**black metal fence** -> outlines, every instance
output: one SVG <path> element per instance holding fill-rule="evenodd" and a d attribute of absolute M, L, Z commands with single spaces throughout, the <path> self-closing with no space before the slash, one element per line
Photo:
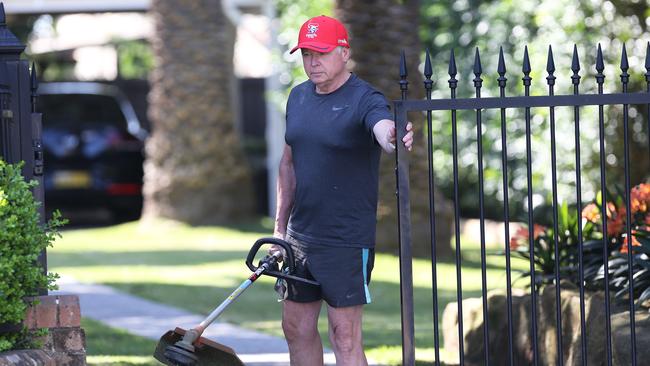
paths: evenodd
<path fill-rule="evenodd" d="M 631 105 L 641 105 L 646 111 L 646 134 L 650 137 L 650 43 L 648 43 L 645 62 L 647 91 L 628 93 L 630 78 L 627 52 L 623 44 L 620 66 L 621 93 L 604 94 L 603 87 L 605 78 L 603 54 L 598 44 L 595 69 L 596 94 L 580 94 L 581 71 L 578 53 L 575 45 L 571 64 L 573 93 L 569 95 L 556 95 L 554 88 L 556 83 L 555 64 L 551 46 L 548 50 L 546 85 L 549 95 L 531 96 L 531 66 L 527 47 L 524 54 L 522 72 L 524 96 L 506 97 L 507 81 L 503 50 L 499 53 L 496 81 L 499 88 L 499 97 L 481 97 L 483 74 L 478 48 L 475 54 L 473 86 L 475 90 L 474 98 L 457 98 L 458 74 L 453 50 L 449 62 L 449 99 L 432 99 L 432 67 L 428 51 L 424 68 L 426 100 L 409 100 L 406 64 L 403 53 L 400 68 L 402 99 L 394 102 L 399 141 L 403 136 L 409 111 L 426 112 L 427 143 L 429 162 L 429 197 L 430 213 L 435 212 L 433 155 L 435 131 L 432 124 L 433 112 L 444 111 L 450 117 L 452 141 L 455 233 L 455 252 L 458 341 L 458 363 L 466 364 L 463 327 L 463 293 L 458 170 L 459 165 L 457 124 L 463 122 L 458 113 L 469 110 L 475 120 L 479 193 L 481 273 L 483 326 L 482 364 L 494 364 L 489 334 L 490 318 L 487 298 L 483 163 L 484 111 L 495 110 L 500 120 L 504 234 L 505 280 L 507 310 L 507 348 L 500 351 L 510 365 L 523 362 L 515 356 L 511 256 L 514 252 L 510 242 L 509 183 L 507 125 L 507 109 L 522 110 L 525 123 L 527 220 L 527 251 L 517 253 L 529 258 L 528 268 L 530 303 L 528 311 L 530 348 L 525 364 L 545 364 L 540 358 L 539 329 L 539 290 L 544 284 L 554 288 L 555 304 L 553 324 L 557 356 L 552 363 L 563 365 L 566 359 L 562 346 L 572 340 L 563 339 L 563 313 L 560 281 L 571 278 L 579 290 L 580 308 L 579 345 L 576 349 L 578 364 L 612 363 L 611 298 L 615 287 L 617 296 L 625 299 L 629 313 L 629 359 L 632 366 L 637 364 L 637 350 L 635 314 L 640 302 L 650 296 L 650 291 L 635 284 L 647 279 L 650 262 L 647 255 L 650 251 L 650 222 L 635 224 L 631 195 L 630 165 L 641 160 L 630 157 L 630 134 L 629 122 Z M 415 365 L 415 338 L 412 253 L 409 178 L 409 153 L 398 143 L 396 163 L 400 257 L 403 365 Z M 536 231 L 533 210 L 531 115 L 532 108 L 544 108 L 549 122 L 550 138 L 550 169 L 552 188 L 552 225 L 542 240 Z M 608 224 L 612 226 L 608 192 L 606 166 L 605 130 L 607 122 L 605 106 L 622 106 L 623 134 L 624 189 L 620 195 L 623 200 L 617 223 L 623 225 L 617 238 L 609 237 Z M 577 240 L 571 243 L 563 229 L 566 225 L 558 195 L 557 142 L 567 144 L 567 136 L 556 136 L 556 107 L 572 107 L 573 117 L 573 128 L 575 190 L 570 210 L 576 219 Z M 597 106 L 600 194 L 596 204 L 600 215 L 589 225 L 582 217 L 586 204 L 582 197 L 583 188 L 581 165 L 581 107 Z M 436 364 L 441 364 L 437 262 L 436 247 L 444 244 L 435 242 L 436 221 L 431 213 L 431 271 L 433 306 L 433 340 Z M 585 291 L 604 291 L 605 324 L 588 324 L 585 313 Z M 543 279 L 536 259 L 544 247 L 554 269 L 552 275 Z M 605 339 L 602 344 L 588 344 L 587 331 L 605 326 Z M 605 348 L 606 361 L 591 359 L 594 350 L 587 347 Z M 600 227 L 602 238 L 594 240 L 596 226 Z M 645 175 L 646 180 L 650 167 L 644 167 Z M 643 143 L 650 150 L 650 140 Z"/>

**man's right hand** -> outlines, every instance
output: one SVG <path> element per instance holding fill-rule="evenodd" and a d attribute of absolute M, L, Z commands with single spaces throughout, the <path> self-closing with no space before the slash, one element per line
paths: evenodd
<path fill-rule="evenodd" d="M 279 252 L 281 253 L 281 258 L 277 261 L 281 262 L 286 255 L 285 251 L 281 246 L 273 244 L 274 245 L 271 245 L 268 251 L 269 255 L 273 255 L 274 253 Z M 285 240 L 286 234 L 282 233 L 278 231 L 274 231 L 273 237 L 278 239 Z"/>

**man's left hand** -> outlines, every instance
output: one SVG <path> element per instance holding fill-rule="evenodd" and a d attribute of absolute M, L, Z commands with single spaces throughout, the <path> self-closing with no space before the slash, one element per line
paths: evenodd
<path fill-rule="evenodd" d="M 395 149 L 396 134 L 395 121 L 385 119 L 378 122 L 373 128 L 373 132 L 378 142 L 385 152 L 392 153 Z M 413 136 L 412 123 L 408 121 L 406 128 L 407 134 L 401 139 L 408 151 L 412 151 Z"/>

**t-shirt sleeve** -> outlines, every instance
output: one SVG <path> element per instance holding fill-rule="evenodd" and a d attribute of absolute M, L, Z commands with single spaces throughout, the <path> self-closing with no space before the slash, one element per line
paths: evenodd
<path fill-rule="evenodd" d="M 373 89 L 363 97 L 361 103 L 360 110 L 362 114 L 362 120 L 368 132 L 371 133 L 375 124 L 381 120 L 386 119 L 392 120 L 393 116 L 390 111 L 388 102 L 382 93 Z"/>

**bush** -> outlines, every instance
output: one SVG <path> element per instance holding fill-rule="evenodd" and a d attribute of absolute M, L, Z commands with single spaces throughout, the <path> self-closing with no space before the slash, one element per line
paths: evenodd
<path fill-rule="evenodd" d="M 583 271 L 585 284 L 590 289 L 600 289 L 604 288 L 605 272 L 603 260 L 604 242 L 607 246 L 609 288 L 615 291 L 615 297 L 622 301 L 629 301 L 630 287 L 628 263 L 632 263 L 633 283 L 632 297 L 640 307 L 650 299 L 650 183 L 642 183 L 630 189 L 630 216 L 629 231 L 631 240 L 628 244 L 627 235 L 627 211 L 624 194 L 608 194 L 608 202 L 603 205 L 601 193 L 595 200 L 584 207 L 579 217 L 575 208 L 571 209 L 563 203 L 558 210 L 558 232 L 556 236 L 553 228 L 535 223 L 533 229 L 533 240 L 530 240 L 530 230 L 525 226 L 519 229 L 510 239 L 510 249 L 513 256 L 530 260 L 529 246 L 531 242 L 534 249 L 534 260 L 538 280 L 541 284 L 553 283 L 555 276 L 555 236 L 559 243 L 559 270 L 561 278 L 568 279 L 577 285 L 581 284 L 579 278 L 578 252 L 579 248 L 578 225 L 582 228 Z M 603 214 L 607 225 L 606 231 L 603 224 Z M 632 255 L 628 258 L 628 249 L 632 248 Z M 522 275 L 531 275 L 528 271 Z"/>
<path fill-rule="evenodd" d="M 26 182 L 21 174 L 22 164 L 8 164 L 0 159 L 0 280 L 0 325 L 12 326 L 20 323 L 24 320 L 27 306 L 26 297 L 38 295 L 38 290 L 46 288 L 50 290 L 55 289 L 55 281 L 58 276 L 52 273 L 45 274 L 37 262 L 38 255 L 53 242 L 57 234 L 57 228 L 65 224 L 57 211 L 44 228 L 39 222 L 38 203 L 34 199 L 30 189 L 37 185 L 36 181 Z M 31 342 L 29 334 L 24 327 L 18 327 L 19 331 L 0 333 L 0 352 L 12 349 L 29 347 Z"/>

